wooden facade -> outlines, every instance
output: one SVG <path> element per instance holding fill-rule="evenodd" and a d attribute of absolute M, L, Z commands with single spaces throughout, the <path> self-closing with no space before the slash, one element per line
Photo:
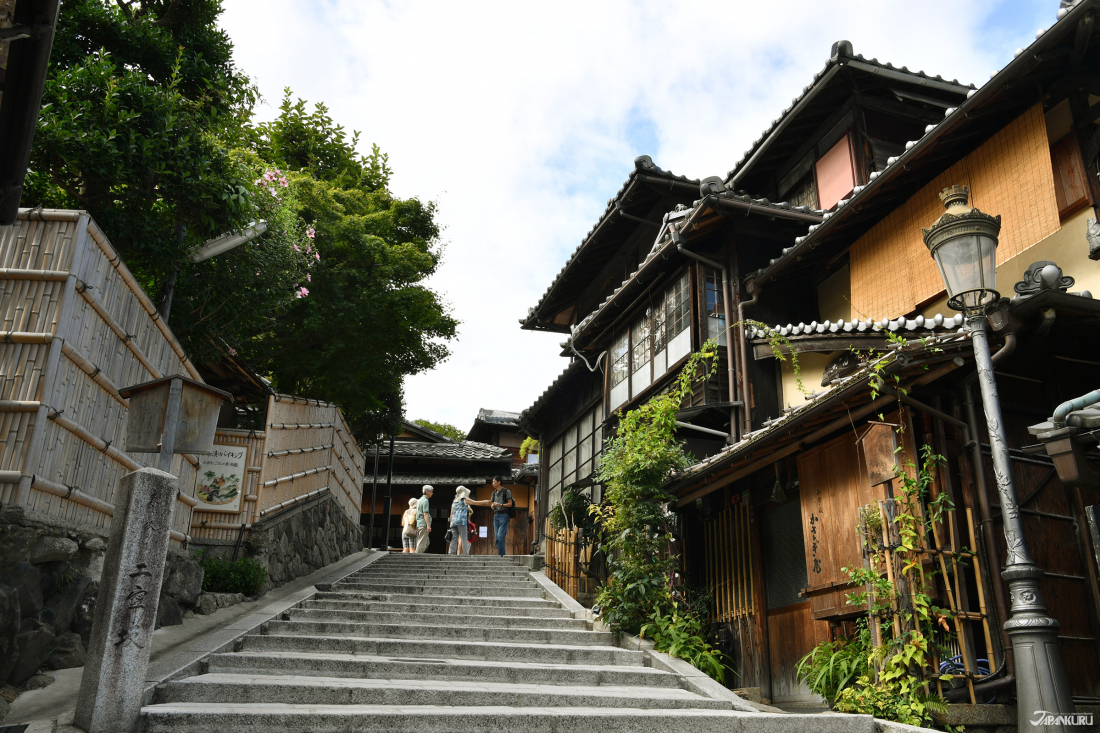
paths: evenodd
<path fill-rule="evenodd" d="M 948 184 L 970 185 L 973 206 L 1003 218 L 997 269 L 1004 310 L 994 319 L 993 348 L 1003 348 L 996 371 L 1025 529 L 1036 561 L 1046 572 L 1042 587 L 1050 613 L 1063 624 L 1058 639 L 1075 696 L 1100 697 L 1100 598 L 1096 549 L 1088 535 L 1084 509 L 1100 501 L 1100 489 L 1062 487 L 1053 464 L 1028 433 L 1061 403 L 1100 387 L 1100 303 L 1082 290 L 1100 294 L 1100 247 L 1086 239 L 1100 196 L 1097 181 L 1100 128 L 1068 69 L 1052 55 L 1016 59 L 992 84 L 976 89 L 863 58 L 843 41 L 797 105 L 759 139 L 728 177 L 701 180 L 689 206 L 661 198 L 627 215 L 632 176 L 523 325 L 567 334 L 570 366 L 524 414 L 525 423 L 544 445 L 543 497 L 547 511 L 566 489 L 600 494 L 592 475 L 559 458 L 598 405 L 602 438 L 614 434 L 617 409 L 631 409 L 671 381 L 677 365 L 614 394 L 636 369 L 635 343 L 667 344 L 669 289 L 688 274 L 692 350 L 715 332 L 714 266 L 726 266 L 731 286 L 734 385 L 726 386 L 726 360 L 681 413 L 679 436 L 699 461 L 669 483 L 677 498 L 683 577 L 712 595 L 712 640 L 733 657 L 741 673 L 734 686 L 757 687 L 774 703 L 815 701 L 794 672 L 799 659 L 821 641 L 848 635 L 865 608 L 851 605 L 849 569 L 868 564 L 868 546 L 882 549 L 885 571 L 898 582 L 926 582 L 935 602 L 951 612 L 943 639 L 972 677 L 941 685 L 951 701 L 978 702 L 1013 691 L 981 682 L 1012 674 L 1011 646 L 1001 628 L 1009 610 L 1001 571 L 1005 550 L 982 406 L 975 390 L 973 357 L 962 319 L 947 307 L 943 284 L 920 236 L 944 211 L 937 195 Z M 893 564 L 900 485 L 895 462 L 912 478 L 921 468 L 932 474 L 925 502 L 941 496 L 953 506 L 914 548 L 922 560 L 904 569 Z M 1083 2 L 1035 43 L 1047 50 L 1079 47 L 1077 72 L 1100 84 L 1100 44 L 1088 44 L 1092 26 Z M 1040 288 L 1029 273 L 1054 261 L 1070 279 Z M 625 259 L 633 259 L 622 279 L 604 279 Z M 946 461 L 928 463 L 924 447 Z M 785 360 L 774 358 L 775 337 Z"/>

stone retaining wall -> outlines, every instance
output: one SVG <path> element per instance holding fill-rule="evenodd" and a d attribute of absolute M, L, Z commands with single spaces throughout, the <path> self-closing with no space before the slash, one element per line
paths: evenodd
<path fill-rule="evenodd" d="M 0 685 L 21 686 L 41 668 L 52 670 L 84 666 L 84 651 L 90 632 L 107 539 L 102 530 L 26 511 L 17 505 L 0 508 Z M 173 549 L 169 554 L 157 625 L 182 622 L 182 612 L 194 605 L 201 591 L 202 569 L 187 553 Z"/>
<path fill-rule="evenodd" d="M 267 590 L 313 572 L 352 554 L 362 551 L 364 546 L 363 527 L 350 520 L 330 494 L 326 493 L 301 504 L 283 510 L 254 524 L 243 541 L 239 557 L 251 557 L 257 559 L 269 573 Z M 204 548 L 208 556 L 231 559 L 236 542 L 231 540 L 216 540 L 196 539 L 191 546 Z"/>

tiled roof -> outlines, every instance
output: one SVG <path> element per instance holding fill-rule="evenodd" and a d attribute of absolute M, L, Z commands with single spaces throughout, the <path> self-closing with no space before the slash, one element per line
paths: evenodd
<path fill-rule="evenodd" d="M 602 312 L 614 303 L 621 292 L 632 282 L 637 280 L 649 264 L 676 247 L 677 243 L 673 234 L 673 227 L 668 223 L 680 220 L 688 221 L 703 209 L 713 204 L 735 206 L 745 210 L 747 215 L 753 212 L 767 216 L 783 215 L 796 216 L 811 221 L 819 221 L 828 216 L 827 212 L 816 210 L 806 206 L 793 206 L 787 202 L 774 203 L 766 198 L 756 199 L 746 195 L 736 194 L 730 191 L 720 191 L 693 202 L 693 206 L 666 217 L 666 223 L 659 232 L 650 252 L 632 273 L 598 306 L 576 325 L 571 338 L 576 339 Z M 561 346 L 567 348 L 568 341 Z"/>
<path fill-rule="evenodd" d="M 791 103 L 752 144 L 735 166 L 726 176 L 727 186 L 772 135 L 780 130 L 788 116 L 797 113 L 801 104 L 811 96 L 827 79 L 831 72 L 842 65 L 849 64 L 853 61 L 868 67 L 874 73 L 896 75 L 900 81 L 910 76 L 908 80 L 919 84 L 932 82 L 964 89 L 968 87 L 955 79 L 949 82 L 938 75 L 933 77 L 920 70 L 911 73 L 906 66 L 894 67 L 890 62 L 880 63 L 877 58 L 867 59 L 862 54 L 855 54 L 850 43 L 845 40 L 833 44 L 832 55 L 821 70 L 815 74 L 813 83 L 805 86 L 801 94 L 793 99 Z M 973 89 L 973 85 L 968 86 Z"/>
<path fill-rule="evenodd" d="M 492 477 L 487 475 L 481 476 L 419 475 L 406 475 L 395 473 L 392 480 L 394 485 L 413 485 L 417 486 L 430 485 L 434 487 L 463 485 L 469 487 L 477 487 L 485 485 L 491 481 Z M 379 487 L 384 486 L 386 482 L 385 476 L 381 475 L 379 479 Z M 368 480 L 367 485 L 372 483 Z"/>
<path fill-rule="evenodd" d="M 840 321 L 835 322 L 825 321 L 821 323 L 815 322 L 772 326 L 772 331 L 784 337 L 813 334 L 864 332 L 872 333 L 886 331 L 895 332 L 901 330 L 913 331 L 918 329 L 930 332 L 959 329 L 965 320 L 961 312 L 945 318 L 941 313 L 927 319 L 921 315 L 913 318 L 900 317 L 896 319 Z M 753 325 L 748 330 L 747 337 L 751 339 L 762 339 L 767 337 L 768 331 Z"/>
<path fill-rule="evenodd" d="M 398 442 L 394 446 L 394 456 L 400 456 L 429 457 L 451 459 L 511 460 L 512 454 L 508 449 L 473 441 L 468 441 L 445 443 Z"/>
<path fill-rule="evenodd" d="M 477 420 L 489 423 L 501 425 L 516 426 L 521 413 L 481 408 L 478 413 Z"/>
<path fill-rule="evenodd" d="M 664 170 L 655 165 L 649 156 L 644 155 L 636 158 L 634 162 L 634 169 L 615 195 L 607 203 L 605 211 L 581 241 L 554 278 L 540 299 L 537 305 L 529 309 L 527 317 L 519 320 L 521 325 L 528 325 L 536 321 L 539 313 L 548 297 L 569 270 L 604 222 L 619 210 L 618 204 L 634 182 L 638 175 L 650 175 L 690 184 L 699 184 L 699 179 L 691 179 Z"/>
<path fill-rule="evenodd" d="M 905 174 L 912 162 L 926 152 L 934 149 L 938 139 L 950 129 L 961 125 L 971 118 L 970 113 L 983 102 L 1003 89 L 1008 81 L 1018 74 L 1027 73 L 1035 59 L 1043 58 L 1039 53 L 1058 42 L 1050 31 L 1062 23 L 1067 32 L 1072 32 L 1073 20 L 1065 21 L 1071 15 L 1076 19 L 1083 16 L 1087 2 L 1077 2 L 1069 9 L 1064 7 L 1058 11 L 1056 23 L 1050 28 L 1037 31 L 1035 41 L 1026 49 L 1015 49 L 1015 59 L 990 75 L 990 81 L 977 88 L 971 87 L 966 99 L 956 108 L 945 109 L 944 121 L 926 126 L 924 135 L 918 140 L 908 141 L 900 155 L 888 158 L 884 170 L 870 173 L 869 182 L 864 186 L 856 186 L 849 198 L 839 202 L 834 212 L 826 214 L 821 224 L 810 227 L 806 236 L 795 238 L 793 246 L 784 249 L 781 256 L 771 260 L 767 266 L 749 274 L 750 278 L 766 281 L 814 247 L 840 223 L 855 216 L 884 184 Z M 746 155 L 746 160 L 759 143 L 759 139 Z M 735 168 L 730 177 L 739 169 Z"/>
<path fill-rule="evenodd" d="M 817 411 L 825 404 L 835 402 L 841 397 L 877 374 L 887 372 L 894 366 L 908 363 L 901 356 L 927 353 L 928 344 L 912 341 L 904 346 L 895 346 L 850 375 L 840 378 L 823 392 L 809 396 L 806 402 L 784 412 L 782 416 L 765 424 L 762 428 L 746 434 L 736 443 L 726 446 L 716 453 L 672 475 L 668 480 L 668 484 L 682 484 L 687 480 L 700 475 L 722 464 L 728 463 L 735 457 L 754 449 L 754 445 L 766 437 L 788 430 L 792 425 L 800 423 L 805 414 Z M 952 333 L 933 337 L 935 346 L 946 349 L 950 343 L 956 348 L 969 348 L 969 335 Z"/>

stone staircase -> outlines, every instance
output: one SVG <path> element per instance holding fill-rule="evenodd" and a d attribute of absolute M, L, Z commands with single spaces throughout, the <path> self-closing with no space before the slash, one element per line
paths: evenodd
<path fill-rule="evenodd" d="M 234 652 L 209 655 L 204 674 L 168 682 L 142 712 L 145 733 L 233 733 L 237 731 L 351 732 L 498 731 L 602 731 L 765 732 L 847 731 L 874 732 L 874 721 L 870 717 L 780 715 L 736 710 L 729 694 L 710 696 L 693 690 L 681 675 L 649 665 L 645 651 L 615 647 L 611 633 L 591 630 L 589 622 L 576 618 L 514 558 L 485 556 L 466 557 L 388 554 L 331 586 L 317 586 L 317 593 L 237 641 Z"/>

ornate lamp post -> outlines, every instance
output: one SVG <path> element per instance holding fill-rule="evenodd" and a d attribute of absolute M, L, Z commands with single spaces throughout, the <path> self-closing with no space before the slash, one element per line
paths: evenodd
<path fill-rule="evenodd" d="M 1039 585 L 1044 572 L 1031 559 L 1022 527 L 1009 451 L 1003 432 L 1003 424 L 988 340 L 988 310 L 1001 300 L 996 288 L 995 273 L 1000 216 L 990 216 L 966 205 L 970 191 L 964 186 L 951 186 L 939 194 L 947 210 L 929 229 L 923 230 L 923 239 L 936 263 L 948 291 L 949 306 L 964 313 L 971 335 L 988 430 L 1007 547 L 1007 562 L 1002 574 L 1008 585 L 1011 609 L 1004 627 L 1011 640 L 1016 662 L 1018 722 L 1022 730 L 1070 731 L 1073 727 L 1055 719 L 1059 715 L 1073 715 L 1074 707 L 1057 640 L 1059 623 L 1047 614 Z"/>

